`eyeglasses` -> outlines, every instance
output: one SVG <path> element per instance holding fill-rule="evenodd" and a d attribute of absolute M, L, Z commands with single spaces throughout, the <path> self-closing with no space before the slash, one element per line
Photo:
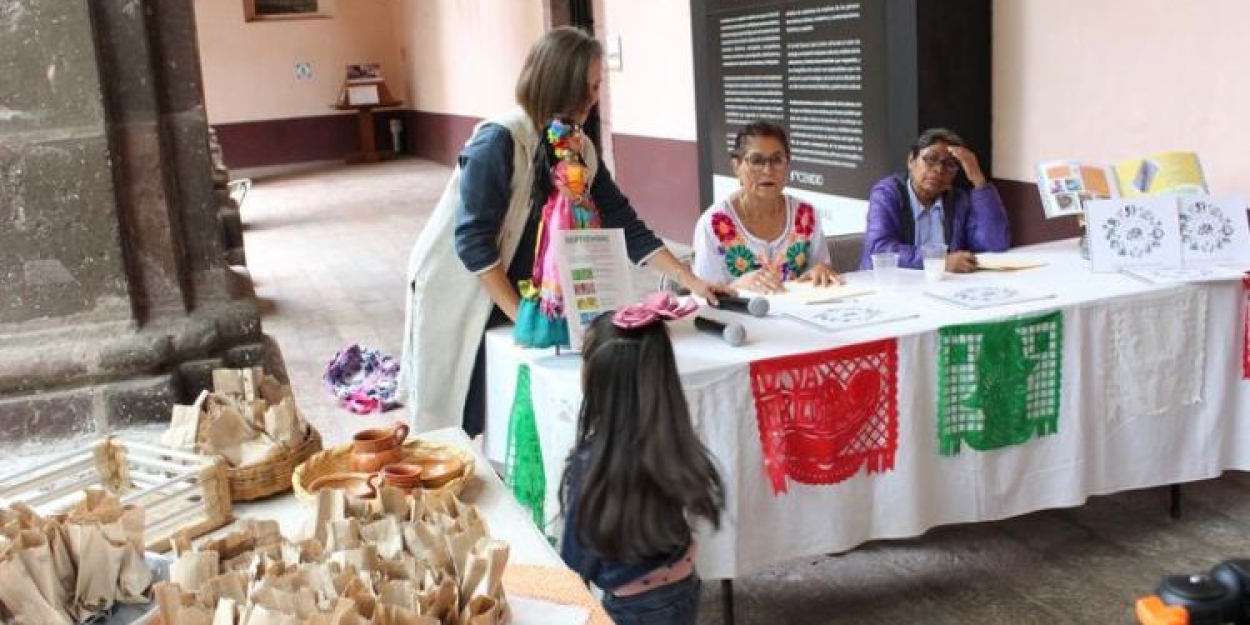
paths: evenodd
<path fill-rule="evenodd" d="M 778 153 L 768 157 L 762 155 L 757 153 L 753 153 L 741 158 L 741 161 L 745 163 L 751 171 L 764 171 L 767 165 L 772 165 L 773 169 L 783 169 L 788 163 L 788 157 L 782 153 Z"/>
<path fill-rule="evenodd" d="M 929 168 L 934 169 L 941 168 L 948 172 L 955 172 L 959 170 L 960 166 L 959 162 L 953 158 L 942 158 L 932 153 L 921 156 L 922 162 Z"/>

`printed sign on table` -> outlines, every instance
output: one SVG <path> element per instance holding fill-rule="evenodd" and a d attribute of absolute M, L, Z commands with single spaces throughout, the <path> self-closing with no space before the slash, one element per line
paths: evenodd
<path fill-rule="evenodd" d="M 568 323 L 571 348 L 579 349 L 587 325 L 602 313 L 629 304 L 632 296 L 632 279 L 623 230 L 619 229 L 582 229 L 563 232 L 557 242 L 561 289 L 564 296 L 564 312 Z"/>

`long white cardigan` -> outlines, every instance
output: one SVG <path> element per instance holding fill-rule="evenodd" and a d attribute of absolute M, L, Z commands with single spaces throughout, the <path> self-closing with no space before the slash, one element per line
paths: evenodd
<path fill-rule="evenodd" d="M 405 395 L 413 430 L 417 432 L 452 426 L 460 427 L 474 360 L 493 304 L 476 275 L 467 270 L 455 252 L 454 241 L 456 215 L 460 207 L 460 169 L 457 165 L 432 215 L 413 246 L 408 269 L 408 298 L 401 369 L 401 389 Z M 485 121 L 475 128 L 474 135 L 486 124 L 496 124 L 507 128 L 513 138 L 514 150 L 509 205 L 496 239 L 502 265 L 506 269 L 510 266 L 529 215 L 533 181 L 532 158 L 540 136 L 524 110 L 518 108 L 497 118 Z M 593 181 L 598 165 L 594 146 L 586 140 L 583 156 L 587 166 L 587 179 Z"/>

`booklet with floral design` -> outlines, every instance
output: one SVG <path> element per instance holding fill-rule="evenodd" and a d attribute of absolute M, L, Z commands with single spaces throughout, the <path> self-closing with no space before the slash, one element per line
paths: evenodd
<path fill-rule="evenodd" d="M 816 306 L 806 306 L 789 308 L 782 313 L 786 317 L 830 332 L 915 318 L 919 315 L 908 307 L 891 299 L 865 298 L 859 300 Z"/>
<path fill-rule="evenodd" d="M 1182 245 L 1182 260 L 1185 267 L 1215 264 L 1230 264 L 1250 269 L 1250 223 L 1247 219 L 1247 206 L 1244 197 L 1240 195 L 1217 196 L 1197 195 L 1179 197 L 1179 222 Z"/>
<path fill-rule="evenodd" d="M 1240 280 L 1246 276 L 1245 272 L 1239 269 L 1216 266 L 1171 269 L 1165 268 L 1142 268 L 1126 269 L 1122 272 L 1131 277 L 1154 284 L 1172 284 L 1206 282 L 1216 282 Z"/>
<path fill-rule="evenodd" d="M 1109 166 L 1094 165 L 1074 160 L 1059 160 L 1042 162 L 1036 166 L 1037 183 L 1046 217 L 1051 218 L 1083 214 L 1086 201 L 1113 198 L 1129 198 L 1148 195 L 1203 193 L 1207 192 L 1207 185 L 1197 154 L 1192 152 L 1166 152 L 1128 160 Z"/>
<path fill-rule="evenodd" d="M 1095 273 L 1131 269 L 1175 269 L 1201 267 L 1223 264 L 1245 268 L 1250 267 L 1250 224 L 1247 220 L 1245 199 L 1239 195 L 1217 196 L 1196 195 L 1098 200 L 1087 203 L 1087 232 L 1090 243 L 1091 264 Z"/>
<path fill-rule="evenodd" d="M 927 286 L 925 290 L 926 295 L 969 309 L 977 309 L 1014 304 L 1050 298 L 1054 297 L 1054 293 L 1046 292 L 1023 286 L 998 282 L 949 281 Z"/>

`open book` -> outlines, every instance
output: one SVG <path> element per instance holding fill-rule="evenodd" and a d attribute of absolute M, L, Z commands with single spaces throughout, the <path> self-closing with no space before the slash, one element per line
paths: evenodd
<path fill-rule="evenodd" d="M 1121 162 L 1107 167 L 1070 160 L 1045 161 L 1037 165 L 1037 184 L 1047 218 L 1082 214 L 1085 201 L 1093 199 L 1124 198 L 1171 193 L 1206 193 L 1207 186 L 1197 154 L 1192 152 L 1165 152 Z"/>

